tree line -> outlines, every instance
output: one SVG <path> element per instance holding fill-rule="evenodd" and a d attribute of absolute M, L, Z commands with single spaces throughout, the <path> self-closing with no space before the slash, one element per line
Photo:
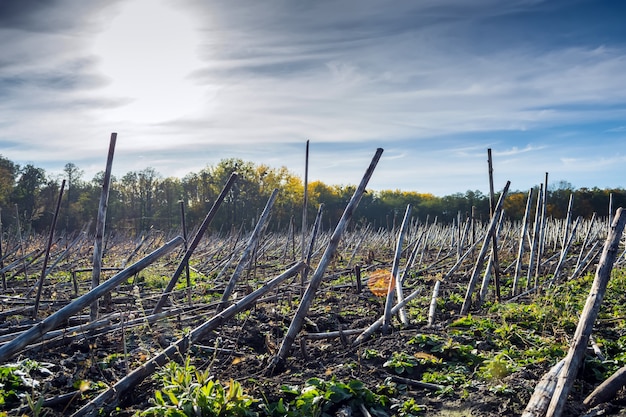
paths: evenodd
<path fill-rule="evenodd" d="M 232 172 L 237 172 L 238 178 L 211 224 L 213 231 L 235 228 L 252 229 L 274 188 L 279 189 L 279 196 L 272 210 L 270 226 L 274 231 L 301 227 L 304 182 L 284 167 L 278 168 L 232 158 L 180 178 L 172 177 L 164 178 L 152 168 L 129 172 L 120 178 L 112 177 L 107 215 L 107 230 L 137 234 L 152 228 L 167 231 L 179 228 L 183 209 L 188 225 L 198 225 L 205 216 Z M 66 182 L 56 229 L 71 233 L 95 223 L 104 174 L 100 172 L 90 180 L 83 180 L 83 171 L 73 163 L 66 163 L 62 175 L 50 176 L 43 169 L 30 164 L 21 166 L 0 155 L 0 213 L 2 226 L 6 230 L 18 226 L 27 233 L 40 233 L 48 230 L 51 224 L 62 181 Z M 439 197 L 429 193 L 395 190 L 369 191 L 363 196 L 352 226 L 368 224 L 376 228 L 392 228 L 401 221 L 407 204 L 411 204 L 413 218 L 420 222 L 437 221 L 447 223 L 464 219 L 473 214 L 477 219 L 485 221 L 489 218 L 489 196 L 475 190 Z M 589 218 L 595 212 L 599 216 L 608 216 L 610 198 L 614 208 L 626 204 L 626 193 L 624 189 L 574 188 L 567 182 L 561 181 L 548 187 L 547 202 L 547 215 L 556 218 L 565 218 L 569 200 L 573 195 L 573 215 Z M 308 224 L 312 223 L 319 206 L 323 203 L 323 228 L 334 228 L 356 187 L 352 185 L 331 185 L 318 181 L 308 183 Z M 506 218 L 513 220 L 522 220 L 530 190 L 509 192 L 504 204 Z M 532 205 L 538 193 L 535 186 Z"/>

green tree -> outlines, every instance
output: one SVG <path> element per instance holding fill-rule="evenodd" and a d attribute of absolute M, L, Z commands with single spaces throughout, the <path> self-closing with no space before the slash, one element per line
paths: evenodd
<path fill-rule="evenodd" d="M 23 226 L 26 232 L 30 232 L 33 221 L 42 216 L 45 208 L 40 204 L 39 197 L 41 189 L 45 182 L 46 177 L 45 172 L 42 168 L 38 168 L 30 164 L 19 170 L 19 177 L 16 186 L 13 191 L 13 201 L 18 207 L 18 211 L 22 219 Z"/>
<path fill-rule="evenodd" d="M 17 165 L 8 159 L 0 155 L 0 206 L 5 207 L 9 205 L 11 197 L 19 171 L 19 165 Z"/>
<path fill-rule="evenodd" d="M 77 223 L 81 220 L 77 214 L 80 212 L 80 207 L 74 203 L 78 201 L 82 185 L 82 176 L 84 172 L 78 168 L 75 164 L 70 162 L 64 166 L 64 170 L 66 181 L 66 188 L 64 194 L 66 210 L 65 211 L 65 226 L 68 231 L 78 227 Z"/>

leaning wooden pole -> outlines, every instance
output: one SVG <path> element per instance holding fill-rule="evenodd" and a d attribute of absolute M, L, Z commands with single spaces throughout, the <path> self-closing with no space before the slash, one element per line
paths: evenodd
<path fill-rule="evenodd" d="M 273 289 L 279 284 L 289 278 L 294 276 L 305 266 L 304 262 L 300 261 L 278 276 L 267 282 L 261 287 L 194 329 L 153 358 L 146 362 L 73 414 L 72 417 L 93 416 L 107 415 L 118 405 L 121 398 L 127 391 L 145 379 L 170 360 L 177 358 L 184 353 L 195 343 L 205 337 L 212 331 L 218 328 L 237 314 L 255 305 L 255 301 Z"/>
<path fill-rule="evenodd" d="M 526 204 L 525 211 L 522 222 L 522 226 L 520 235 L 518 251 L 514 276 L 512 288 L 512 295 L 519 295 L 519 279 L 521 272 L 523 259 L 524 249 L 524 243 L 528 229 L 528 224 L 529 214 L 531 206 L 532 195 L 533 189 L 531 188 L 529 192 Z"/>
<path fill-rule="evenodd" d="M 626 385 L 626 366 L 624 366 L 599 385 L 596 389 L 584 399 L 583 403 L 588 409 L 602 403 L 609 401 L 614 398 L 619 391 Z"/>
<path fill-rule="evenodd" d="M 585 354 L 590 336 L 606 290 L 617 254 L 620 241 L 626 222 L 626 216 L 622 208 L 618 208 L 607 237 L 601 258 L 597 268 L 593 284 L 582 313 L 564 365 L 563 371 L 560 373 L 556 388 L 545 417 L 560 417 L 565 407 L 566 401 Z"/>
<path fill-rule="evenodd" d="M 109 193 L 112 165 L 117 136 L 117 133 L 113 132 L 111 134 L 106 166 L 102 187 L 95 232 L 93 255 L 92 284 L 92 289 L 96 288 L 100 283 L 100 275 L 102 266 L 103 248 L 103 242 Z M 98 319 L 98 314 L 99 306 L 97 298 L 91 306 L 91 321 Z"/>
<path fill-rule="evenodd" d="M 507 182 L 501 194 L 486 232 L 482 246 L 480 251 L 469 282 L 464 302 L 461 308 L 461 315 L 466 315 L 469 311 L 471 304 L 471 300 L 481 269 L 482 268 L 491 237 L 495 230 L 495 228 L 499 221 L 500 213 L 502 206 L 510 185 L 510 181 Z"/>
<path fill-rule="evenodd" d="M 544 190 L 543 184 L 540 184 L 538 197 L 537 198 L 533 231 L 527 275 L 526 290 L 529 290 L 531 287 L 531 281 L 533 277 L 533 267 L 539 251 L 539 247 L 540 243 L 539 239 L 541 224 L 541 216 L 542 198 Z M 538 286 L 537 281 L 534 286 Z"/>
<path fill-rule="evenodd" d="M 53 243 L 54 235 L 59 212 L 62 198 L 65 186 L 65 180 L 63 180 L 60 189 L 50 230 L 48 241 L 46 248 L 43 262 L 42 271 L 38 282 L 37 289 L 34 306 L 32 314 L 32 318 L 36 320 L 39 308 L 40 301 L 43 287 L 45 279 L 47 266 L 49 259 L 51 247 Z"/>
<path fill-rule="evenodd" d="M 294 316 L 287 332 L 282 342 L 278 353 L 272 360 L 270 364 L 270 371 L 282 369 L 288 353 L 297 335 L 301 329 L 314 297 L 317 290 L 322 281 L 323 276 L 335 253 L 344 232 L 365 191 L 366 187 L 383 152 L 383 148 L 378 148 L 367 170 L 344 211 L 332 235 L 328 244 L 304 294 L 299 306 Z"/>
<path fill-rule="evenodd" d="M 230 190 L 237 177 L 237 173 L 232 173 L 212 207 L 200 226 L 186 252 L 169 282 L 161 297 L 153 310 L 152 315 L 160 312 L 165 304 L 178 279 L 188 264 L 190 258 L 203 236 L 206 230 L 213 219 L 226 196 Z"/>
<path fill-rule="evenodd" d="M 521 417 L 543 417 L 549 405 L 550 401 L 558 380 L 558 377 L 564 365 L 565 359 L 562 359 L 549 370 L 540 380 L 536 386 L 534 392 L 529 401 Z"/>
<path fill-rule="evenodd" d="M 104 295 L 111 291 L 129 277 L 134 275 L 148 266 L 161 257 L 169 253 L 179 245 L 183 243 L 183 238 L 178 236 L 150 254 L 112 277 L 98 286 L 40 322 L 8 343 L 0 346 L 0 364 L 34 341 L 38 340 L 47 332 L 63 324 L 70 317 L 85 308 Z"/>
<path fill-rule="evenodd" d="M 393 306 L 394 294 L 400 303 L 403 300 L 402 281 L 399 276 L 399 266 L 401 258 L 404 236 L 408 226 L 411 209 L 411 205 L 408 203 L 401 227 L 398 233 L 394 258 L 392 266 L 391 275 L 392 279 L 389 280 L 389 285 L 387 293 L 384 316 L 383 327 L 383 333 L 387 333 L 391 324 L 391 310 Z M 408 324 L 408 319 L 404 310 L 405 309 L 400 309 L 399 314 L 400 319 L 403 324 Z"/>
<path fill-rule="evenodd" d="M 546 171 L 543 184 L 543 191 L 541 196 L 542 200 L 541 205 L 541 213 L 540 217 L 541 221 L 540 226 L 539 241 L 539 245 L 537 257 L 536 256 L 537 262 L 537 270 L 536 275 L 538 275 L 540 271 L 539 269 L 541 266 L 541 260 L 545 251 L 545 235 L 547 223 L 547 205 L 549 177 L 549 173 Z"/>

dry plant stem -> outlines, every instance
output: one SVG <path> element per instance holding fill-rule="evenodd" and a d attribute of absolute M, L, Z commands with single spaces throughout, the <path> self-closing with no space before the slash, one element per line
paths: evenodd
<path fill-rule="evenodd" d="M 381 316 L 380 318 L 366 329 L 356 338 L 352 344 L 352 347 L 355 347 L 364 341 L 376 331 L 379 329 L 383 322 L 384 316 Z M 472 253 L 475 247 L 479 243 L 476 241 L 465 253 L 440 281 L 444 281 L 450 277 L 458 268 L 469 254 Z M 407 296 L 404 300 L 392 308 L 391 313 L 392 315 L 397 313 L 399 309 L 403 307 L 419 295 L 421 294 L 422 288 L 420 287 Z"/>
<path fill-rule="evenodd" d="M 159 354 L 142 365 L 104 392 L 73 414 L 73 417 L 102 415 L 99 413 L 104 410 L 106 414 L 115 408 L 119 402 L 122 395 L 127 391 L 155 372 L 157 368 L 187 351 L 191 345 L 222 325 L 237 314 L 253 306 L 258 298 L 272 290 L 279 284 L 289 278 L 294 276 L 305 267 L 304 262 L 299 262 L 280 275 L 267 282 L 261 287 L 194 329 L 188 334 L 171 345 Z"/>
<path fill-rule="evenodd" d="M 579 266 L 583 257 L 584 250 L 586 247 L 592 232 L 594 224 L 596 217 L 596 213 L 595 211 L 592 215 L 588 228 L 586 233 L 578 256 L 576 265 L 575 269 L 577 269 Z"/>
<path fill-rule="evenodd" d="M 545 417 L 558 417 L 562 414 L 568 395 L 585 353 L 590 335 L 604 296 L 610 277 L 613 265 L 616 258 L 619 245 L 626 221 L 626 216 L 622 208 L 618 208 L 612 223 L 596 273 L 594 281 L 579 321 L 572 343 L 565 361 L 564 369 L 559 377 L 556 389 Z"/>
<path fill-rule="evenodd" d="M 41 296 L 46 275 L 47 264 L 49 259 L 51 247 L 53 242 L 54 234 L 58 217 L 58 215 L 65 186 L 65 178 L 62 182 L 60 189 L 54 214 L 52 223 L 50 229 L 48 241 L 46 247 L 42 270 L 38 284 L 37 289 L 34 306 L 32 314 L 32 317 L 35 321 L 37 318 Z"/>
<path fill-rule="evenodd" d="M 30 258 L 31 262 L 36 259 L 44 253 L 44 250 L 38 249 L 40 250 L 35 250 L 25 255 L 20 256 L 20 258 L 7 265 L 0 269 L 0 273 L 4 273 L 11 270 L 17 266 L 21 263 L 23 264 L 20 271 L 24 270 L 25 272 L 27 264 L 25 264 L 25 260 Z M 26 281 L 27 286 L 29 281 Z"/>
<path fill-rule="evenodd" d="M 300 331 L 316 292 L 323 278 L 323 276 L 335 253 L 344 232 L 365 191 L 366 187 L 383 152 L 383 148 L 378 148 L 365 174 L 344 211 L 334 231 L 308 286 L 286 334 L 282 342 L 278 353 L 272 360 L 270 364 L 270 371 L 281 367 L 286 358 L 289 351 L 295 340 L 296 336 Z"/>
<path fill-rule="evenodd" d="M 585 270 L 588 264 L 594 260 L 601 251 L 596 249 L 600 245 L 600 241 L 596 241 L 585 257 L 579 262 L 579 264 L 569 278 L 569 280 L 573 280 L 579 276 L 581 272 Z"/>
<path fill-rule="evenodd" d="M 322 213 L 324 205 L 322 202 L 319 206 L 318 210 L 313 227 L 312 235 L 311 236 L 305 257 L 305 262 L 307 266 L 301 273 L 301 278 L 302 282 L 306 283 L 308 276 L 309 267 L 315 245 L 319 232 L 320 224 L 321 226 Z M 304 290 L 304 284 L 301 289 L 301 296 Z"/>
<path fill-rule="evenodd" d="M 499 220 L 504 200 L 508 191 L 510 185 L 510 181 L 507 181 L 496 206 L 485 236 L 482 247 L 480 251 L 473 271 L 469 282 L 464 302 L 461 309 L 461 315 L 466 315 L 469 311 L 471 303 L 472 294 L 476 285 L 480 272 L 482 268 L 487 250 L 489 247 L 489 241 Z"/>
<path fill-rule="evenodd" d="M 178 279 L 188 264 L 190 258 L 203 236 L 206 230 L 213 219 L 226 196 L 237 178 L 237 173 L 232 173 L 225 185 L 200 226 L 187 250 L 159 300 L 153 310 L 153 314 L 159 313 L 165 304 Z"/>
<path fill-rule="evenodd" d="M 572 228 L 572 230 L 568 237 L 567 241 L 563 247 L 561 253 L 558 263 L 553 274 L 553 278 L 551 279 L 551 283 L 557 283 L 560 272 L 563 265 L 565 261 L 570 247 L 575 237 L 576 231 L 580 222 L 581 218 L 579 215 L 576 220 Z"/>
<path fill-rule="evenodd" d="M 218 313 L 222 311 L 227 306 L 229 298 L 233 291 L 238 280 L 246 266 L 250 261 L 253 250 L 256 246 L 271 212 L 272 207 L 278 194 L 278 189 L 274 189 L 268 200 L 264 209 L 252 233 L 237 265 L 223 293 L 220 303 L 217 308 Z"/>
<path fill-rule="evenodd" d="M 531 244 L 529 261 L 527 275 L 526 290 L 529 290 L 531 287 L 531 281 L 533 274 L 533 268 L 538 251 L 540 230 L 541 228 L 540 226 L 541 222 L 540 218 L 543 190 L 543 184 L 541 184 L 538 191 L 535 214 L 534 227 Z M 535 283 L 535 287 L 537 286 Z"/>
<path fill-rule="evenodd" d="M 479 298 L 478 302 L 479 306 L 483 304 L 487 297 L 490 282 L 491 270 L 496 268 L 495 264 L 497 257 L 491 256 L 490 255 L 487 266 L 484 273 L 480 291 L 479 292 Z M 494 235 L 499 235 L 504 216 L 504 211 L 501 211 L 500 214 L 498 224 L 494 233 Z M 501 298 L 497 297 L 497 301 L 499 302 Z M 493 245 L 492 247 L 492 256 L 493 254 Z"/>
<path fill-rule="evenodd" d="M 393 261 L 391 274 L 393 278 L 389 282 L 389 287 L 387 293 L 383 325 L 383 333 L 388 332 L 391 321 L 391 311 L 393 304 L 394 294 L 395 292 L 398 302 L 403 301 L 402 285 L 402 281 L 398 275 L 400 261 L 401 257 L 404 238 L 409 221 L 408 221 L 411 211 L 411 205 L 408 203 L 401 227 L 397 239 L 394 259 Z M 408 324 L 406 313 L 402 307 L 398 313 L 401 321 L 404 325 Z M 395 289 L 394 286 L 394 280 L 395 282 Z"/>
<path fill-rule="evenodd" d="M 439 292 L 440 286 L 440 281 L 436 281 L 433 291 L 430 304 L 429 306 L 428 321 L 428 327 L 431 327 L 434 323 L 436 311 L 436 304 Z"/>
<path fill-rule="evenodd" d="M 95 329 L 110 325 L 111 321 L 113 317 L 108 317 L 106 318 L 102 318 L 97 321 L 70 327 L 59 330 L 54 331 L 50 331 L 43 335 L 40 340 L 45 341 L 57 337 L 81 331 L 86 331 Z M 0 344 L 4 343 L 9 342 L 24 333 L 22 332 L 18 332 L 14 333 L 6 334 L 0 336 Z"/>
<path fill-rule="evenodd" d="M 555 389 L 558 377 L 563 367 L 565 360 L 563 359 L 555 365 L 544 375 L 536 386 L 534 391 L 521 417 L 543 417 L 545 414 Z"/>
<path fill-rule="evenodd" d="M 358 334 L 359 334 L 365 329 L 348 329 L 344 330 L 319 333 L 308 333 L 302 336 L 304 339 L 313 340 L 322 340 L 336 338 Z"/>
<path fill-rule="evenodd" d="M 561 244 L 562 250 L 566 245 L 569 239 L 570 232 L 569 230 L 569 226 L 571 223 L 572 214 L 573 198 L 573 193 L 570 193 L 570 194 L 566 216 L 565 222 L 563 228 L 564 228 L 563 233 Z M 572 230 L 571 235 L 575 232 Z"/>
<path fill-rule="evenodd" d="M 547 172 L 546 175 L 546 180 L 544 181 L 542 193 L 542 200 L 540 217 L 539 232 L 539 240 L 535 266 L 536 266 L 535 273 L 535 285 L 538 286 L 539 284 L 539 279 L 541 271 L 541 268 L 544 263 L 542 263 L 542 259 L 545 252 L 545 243 L 546 221 L 547 199 L 548 192 L 547 189 L 548 182 L 547 181 Z M 555 245 L 556 243 L 558 239 L 555 239 Z"/>
<path fill-rule="evenodd" d="M 429 389 L 433 391 L 437 391 L 441 390 L 445 388 L 445 386 L 438 384 L 429 383 L 406 378 L 395 375 L 391 376 L 391 378 L 394 381 L 403 384 L 411 385 L 416 386 L 422 388 Z"/>
<path fill-rule="evenodd" d="M 417 254 L 417 250 L 422 239 L 424 235 L 425 231 L 422 230 L 419 237 L 416 242 L 413 246 L 413 248 L 405 265 L 401 279 L 401 283 L 404 284 L 404 281 L 405 282 L 409 272 L 413 265 L 415 258 Z"/>
<path fill-rule="evenodd" d="M 56 328 L 74 314 L 93 303 L 97 299 L 108 293 L 127 278 L 132 276 L 151 264 L 158 259 L 172 251 L 174 248 L 183 243 L 183 238 L 178 236 L 167 243 L 163 246 L 98 286 L 40 322 L 10 342 L 0 347 L 0 363 L 5 361 L 34 341 L 39 339 L 49 331 Z"/>
<path fill-rule="evenodd" d="M 546 172 L 544 177 L 541 208 L 540 218 L 541 220 L 540 224 L 539 243 L 539 249 L 537 259 L 538 259 L 537 270 L 537 276 L 539 269 L 540 265 L 539 263 L 545 251 L 545 236 L 547 225 L 547 200 L 548 194 L 547 190 L 549 174 L 550 173 Z"/>
<path fill-rule="evenodd" d="M 93 254 L 92 290 L 96 288 L 100 283 L 100 274 L 102 266 L 103 248 L 103 238 L 104 234 L 108 201 L 113 159 L 117 136 L 117 133 L 113 132 L 111 134 L 106 166 L 102 187 L 98 210 L 97 222 L 96 223 Z M 98 312 L 99 308 L 98 299 L 96 298 L 91 306 L 91 320 L 96 320 L 98 317 Z"/>
<path fill-rule="evenodd" d="M 532 195 L 533 189 L 531 188 L 528 195 L 524 214 L 522 222 L 522 226 L 520 234 L 518 251 L 516 264 L 512 288 L 512 295 L 519 295 L 519 278 L 521 273 L 524 250 L 524 242 L 528 229 L 528 221 L 531 205 Z"/>

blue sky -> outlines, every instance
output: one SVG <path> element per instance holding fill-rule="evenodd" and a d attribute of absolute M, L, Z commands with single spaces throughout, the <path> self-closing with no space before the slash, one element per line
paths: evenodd
<path fill-rule="evenodd" d="M 75 163 L 88 179 L 104 169 L 111 131 L 119 133 L 112 173 L 119 177 L 130 171 L 152 167 L 163 176 L 183 176 L 232 157 L 276 167 L 284 166 L 303 178 L 305 141 L 310 140 L 310 181 L 320 180 L 328 184 L 358 184 L 378 146 L 386 149 L 368 186 L 373 189 L 397 189 L 444 195 L 471 190 L 488 191 L 487 148 L 492 149 L 495 186 L 498 190 L 510 179 L 511 189 L 524 191 L 542 182 L 547 171 L 551 186 L 564 180 L 576 187 L 626 187 L 626 2 L 595 0 L 432 0 L 387 2 L 376 0 L 315 1 L 141 0 L 76 2 L 71 0 L 10 0 L 0 2 L 0 154 L 22 165 L 32 163 L 51 174 L 60 173 L 67 162 Z"/>

